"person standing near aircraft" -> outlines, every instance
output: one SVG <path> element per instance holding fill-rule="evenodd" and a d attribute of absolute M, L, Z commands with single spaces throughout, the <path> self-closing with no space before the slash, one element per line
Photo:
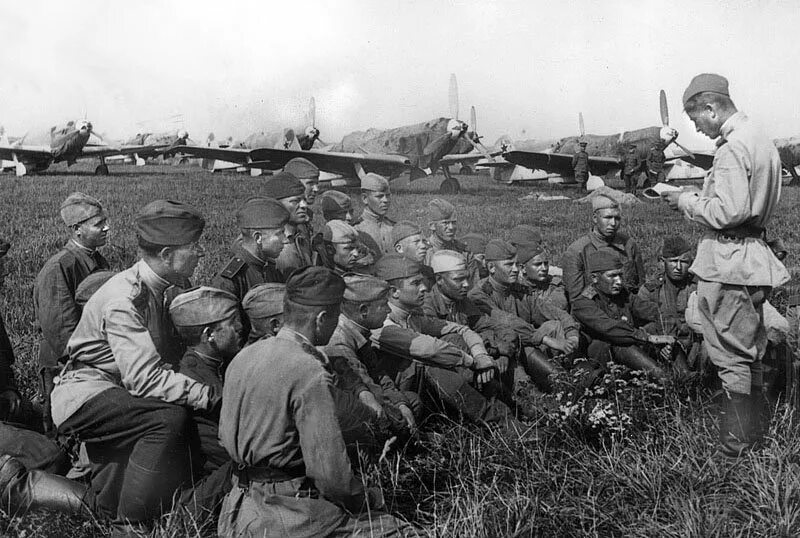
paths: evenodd
<path fill-rule="evenodd" d="M 630 144 L 626 155 L 622 172 L 622 176 L 625 184 L 625 192 L 636 195 L 638 177 L 642 164 L 637 153 L 637 149 L 635 144 Z"/>
<path fill-rule="evenodd" d="M 575 179 L 580 185 L 581 190 L 585 190 L 589 175 L 589 157 L 586 151 L 587 142 L 584 141 L 580 141 L 580 150 L 573 155 L 572 162 L 572 166 L 574 171 Z"/>
<path fill-rule="evenodd" d="M 746 115 L 738 111 L 730 97 L 728 80 L 720 75 L 704 73 L 693 78 L 683 95 L 683 108 L 698 131 L 717 142 L 713 165 L 705 180 L 702 191 L 679 191 L 662 195 L 673 209 L 680 211 L 688 219 L 707 227 L 690 269 L 697 277 L 698 306 L 704 340 L 711 362 L 719 368 L 718 374 L 727 397 L 720 418 L 720 454 L 734 458 L 749 450 L 761 435 L 759 408 L 764 403 L 763 360 L 767 342 L 763 307 L 770 290 L 789 281 L 789 273 L 765 242 L 766 228 L 776 211 L 781 191 L 781 161 L 774 143 L 762 133 Z"/>
<path fill-rule="evenodd" d="M 662 140 L 658 138 L 652 145 L 647 157 L 646 164 L 646 179 L 642 186 L 645 189 L 651 187 L 652 185 L 666 180 L 666 174 L 664 170 L 664 166 L 666 159 L 664 152 L 664 146 Z"/>

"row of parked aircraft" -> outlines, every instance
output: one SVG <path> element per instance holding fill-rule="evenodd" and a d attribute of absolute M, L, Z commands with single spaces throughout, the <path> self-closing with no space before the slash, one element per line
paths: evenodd
<path fill-rule="evenodd" d="M 450 117 L 387 130 L 372 129 L 349 134 L 336 144 L 325 145 L 320 139 L 320 131 L 316 126 L 316 107 L 313 97 L 310 102 L 307 127 L 298 136 L 293 128 L 276 133 L 255 133 L 240 142 L 229 139 L 220 144 L 211 135 L 204 145 L 193 142 L 186 131 L 161 135 L 145 133 L 119 144 L 108 144 L 94 132 L 91 122 L 84 120 L 69 123 L 64 127 L 50 129 L 50 146 L 26 144 L 26 136 L 12 141 L 0 132 L 0 158 L 5 166 L 13 167 L 18 176 L 43 171 L 53 163 L 64 161 L 69 165 L 82 158 L 95 158 L 100 161 L 95 173 L 108 174 L 107 159 L 131 158 L 140 166 L 149 158 L 179 154 L 203 159 L 203 167 L 212 171 L 230 168 L 244 168 L 254 174 L 281 169 L 290 159 L 303 156 L 321 169 L 323 181 L 328 180 L 334 185 L 354 184 L 366 173 L 375 172 L 394 179 L 407 172 L 412 180 L 430 176 L 441 170 L 445 178 L 440 189 L 446 193 L 457 193 L 461 187 L 450 171 L 454 167 L 461 171 L 489 168 L 495 180 L 504 181 L 546 179 L 573 183 L 572 158 L 582 141 L 587 143 L 591 174 L 608 177 L 622 168 L 627 150 L 632 143 L 643 160 L 655 140 L 664 140 L 669 166 L 683 169 L 675 177 L 701 177 L 703 171 L 711 166 L 713 154 L 689 151 L 667 136 L 669 116 L 665 92 L 660 94 L 661 127 L 655 126 L 604 136 L 585 134 L 583 116 L 579 114 L 579 135 L 551 142 L 499 139 L 492 149 L 485 147 L 477 131 L 475 107 L 471 107 L 469 124 L 459 119 L 458 87 L 455 75 L 451 75 L 449 97 Z M 785 167 L 795 182 L 800 182 L 794 167 L 800 163 L 800 139 L 775 140 Z"/>

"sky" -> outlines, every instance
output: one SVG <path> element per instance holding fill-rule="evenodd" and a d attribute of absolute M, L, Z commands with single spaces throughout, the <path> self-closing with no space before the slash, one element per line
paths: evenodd
<path fill-rule="evenodd" d="M 0 11 L 0 33 L 7 49 L 0 57 L 0 123 L 14 136 L 85 117 L 111 138 L 127 138 L 141 131 L 187 129 L 194 140 L 204 140 L 210 130 L 219 137 L 243 138 L 253 132 L 301 126 L 310 97 L 316 98 L 317 124 L 324 142 L 335 142 L 351 131 L 407 125 L 449 115 L 448 84 L 450 73 L 458 75 L 460 118 L 469 120 L 469 105 L 476 106 L 478 131 L 490 145 L 503 134 L 514 139 L 550 139 L 578 134 L 578 112 L 584 115 L 587 133 L 608 134 L 659 124 L 658 91 L 667 91 L 672 126 L 680 131 L 679 141 L 695 149 L 711 146 L 681 113 L 681 95 L 693 75 L 714 71 L 729 77 L 733 101 L 775 137 L 800 135 L 800 76 L 791 68 L 800 56 L 800 13 L 795 0 L 628 0 L 495 1 L 373 0 L 230 1 L 226 2 L 141 0 L 136 2 L 93 0 L 62 2 L 32 0 L 5 4 Z"/>

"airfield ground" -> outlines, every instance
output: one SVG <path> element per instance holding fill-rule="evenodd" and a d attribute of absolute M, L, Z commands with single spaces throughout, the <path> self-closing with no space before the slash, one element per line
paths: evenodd
<path fill-rule="evenodd" d="M 787 408 L 780 407 L 764 448 L 734 463 L 712 457 L 715 447 L 715 412 L 708 402 L 710 394 L 694 385 L 659 387 L 621 370 L 609 373 L 601 387 L 577 401 L 521 397 L 543 406 L 546 411 L 526 436 L 459 425 L 440 417 L 422 425 L 422 430 L 443 432 L 387 462 L 362 464 L 364 479 L 381 485 L 389 510 L 420 525 L 431 536 L 675 536 L 797 536 L 800 532 L 800 432 Z M 49 175 L 18 178 L 0 174 L 0 236 L 11 242 L 9 276 L 0 295 L 0 308 L 17 354 L 16 370 L 24 393 L 35 396 L 35 359 L 38 346 L 31 299 L 34 278 L 46 259 L 63 245 L 66 236 L 58 217 L 58 206 L 69 192 L 81 190 L 104 200 L 114 230 L 104 253 L 118 270 L 133 263 L 136 255 L 132 217 L 145 203 L 161 197 L 190 202 L 202 210 L 208 220 L 204 240 L 207 252 L 194 281 L 205 284 L 225 260 L 228 247 L 235 236 L 234 215 L 236 207 L 249 196 L 256 195 L 265 179 L 233 174 L 212 175 L 190 167 L 113 167 L 111 177 L 94 177 L 88 165 L 77 174 L 58 167 Z M 505 238 L 513 225 L 527 223 L 540 227 L 557 263 L 567 245 L 588 229 L 590 208 L 567 201 L 541 202 L 522 200 L 531 190 L 577 197 L 575 189 L 542 186 L 510 187 L 492 182 L 486 176 L 460 177 L 463 194 L 446 197 L 457 206 L 460 232 L 474 231 Z M 649 275 L 655 274 L 657 253 L 664 235 L 679 232 L 696 241 L 701 231 L 659 202 L 645 202 L 624 210 L 624 228 L 640 243 Z M 13 519 L 0 514 L 0 536 L 103 536 L 107 530 L 103 523 L 41 513 Z M 440 179 L 394 182 L 392 218 L 424 221 L 426 202 L 437 195 Z M 791 254 L 787 262 L 796 286 L 800 264 L 797 260 L 800 189 L 786 188 L 770 235 L 783 237 Z M 191 521 L 171 513 L 156 530 L 154 536 L 215 536 L 215 521 Z M 788 290 L 777 290 L 773 303 L 782 308 Z"/>

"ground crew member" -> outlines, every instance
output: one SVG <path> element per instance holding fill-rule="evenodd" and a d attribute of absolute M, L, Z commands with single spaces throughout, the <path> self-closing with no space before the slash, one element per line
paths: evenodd
<path fill-rule="evenodd" d="M 368 252 L 368 246 L 363 244 L 359 239 L 360 235 L 354 227 L 341 220 L 327 221 L 323 230 L 323 239 L 325 247 L 325 265 L 340 275 L 349 272 L 369 273 L 375 260 L 372 252 Z"/>
<path fill-rule="evenodd" d="M 689 270 L 698 277 L 697 294 L 704 342 L 711 361 L 719 368 L 718 373 L 727 396 L 725 408 L 720 421 L 720 452 L 734 458 L 752 447 L 761 431 L 757 402 L 763 401 L 763 357 L 767 341 L 763 315 L 763 304 L 771 290 L 789 280 L 789 274 L 765 242 L 766 229 L 777 208 L 781 190 L 781 162 L 774 144 L 743 113 L 739 112 L 730 97 L 728 80 L 718 74 L 700 74 L 692 80 L 683 95 L 684 110 L 699 131 L 712 139 L 718 139 L 713 166 L 706 178 L 701 192 L 679 192 L 665 196 L 671 207 L 682 212 L 685 217 L 708 228 L 698 244 L 696 257 Z"/>
<path fill-rule="evenodd" d="M 541 244 L 522 244 L 517 247 L 517 256 L 521 269 L 518 282 L 528 288 L 528 292 L 540 300 L 547 300 L 560 309 L 566 311 L 568 310 L 568 305 L 565 286 L 561 277 L 550 274 L 550 256 Z"/>
<path fill-rule="evenodd" d="M 579 183 L 581 190 L 585 190 L 588 179 L 590 173 L 589 168 L 589 157 L 586 151 L 587 141 L 580 141 L 579 144 L 580 148 L 573 156 L 572 161 L 572 165 L 576 182 Z"/>
<path fill-rule="evenodd" d="M 658 138 L 652 145 L 649 151 L 646 161 L 646 166 L 647 176 L 642 188 L 646 189 L 657 183 L 666 181 L 666 174 L 664 168 L 666 157 L 664 153 L 664 146 L 662 141 Z"/>
<path fill-rule="evenodd" d="M 39 351 L 39 368 L 41 379 L 41 391 L 43 399 L 44 429 L 51 432 L 53 426 L 50 414 L 50 397 L 53 387 L 53 380 L 63 365 L 58 362 L 66 356 L 66 344 L 80 318 L 80 312 L 75 303 L 75 292 L 81 281 L 93 272 L 108 269 L 110 265 L 97 249 L 106 244 L 110 229 L 106 215 L 99 200 L 79 192 L 73 192 L 61 203 L 60 216 L 70 232 L 70 239 L 62 249 L 48 260 L 38 274 L 34 284 L 34 309 L 41 336 Z"/>
<path fill-rule="evenodd" d="M 400 221 L 394 225 L 392 232 L 393 251 L 408 259 L 424 264 L 429 250 L 429 245 L 423 234 L 421 229 L 417 224 L 410 221 Z"/>
<path fill-rule="evenodd" d="M 232 491 L 225 497 L 217 531 L 224 537 L 256 536 L 261 537 L 323 536 L 361 532 L 375 536 L 403 535 L 414 532 L 409 527 L 381 510 L 383 504 L 379 494 L 372 494 L 354 477 L 336 416 L 332 394 L 333 377 L 327 357 L 315 347 L 327 344 L 337 325 L 345 286 L 342 278 L 325 268 L 308 266 L 293 273 L 286 283 L 285 324 L 275 337 L 259 341 L 242 350 L 228 367 L 221 413 L 220 440 L 237 467 L 234 474 Z"/>
<path fill-rule="evenodd" d="M 361 180 L 361 195 L 364 208 L 360 220 L 354 227 L 370 237 L 372 241 L 365 244 L 376 253 L 378 258 L 384 254 L 394 252 L 392 237 L 392 229 L 395 223 L 386 216 L 390 208 L 391 200 L 391 194 L 388 179 L 375 173 L 368 173 Z"/>
<path fill-rule="evenodd" d="M 252 287 L 242 301 L 242 307 L 250 326 L 247 344 L 251 344 L 256 341 L 275 336 L 283 324 L 283 305 L 285 293 L 285 285 L 278 283 L 266 283 Z"/>
<path fill-rule="evenodd" d="M 625 192 L 636 195 L 637 184 L 640 171 L 642 167 L 642 163 L 637 152 L 636 144 L 630 144 L 624 162 L 622 173 L 623 180 L 625 184 Z"/>
<path fill-rule="evenodd" d="M 320 206 L 323 218 L 325 222 L 332 220 L 342 220 L 353 226 L 354 220 L 352 202 L 350 196 L 340 191 L 334 190 L 327 190 L 320 197 L 321 201 Z"/>
<path fill-rule="evenodd" d="M 470 281 L 474 284 L 479 280 L 480 264 L 473 256 L 465 244 L 456 239 L 457 228 L 457 220 L 454 206 L 445 200 L 441 199 L 432 199 L 428 205 L 428 213 L 430 234 L 428 240 L 430 247 L 427 254 L 426 265 L 430 265 L 431 255 L 440 250 L 451 250 L 464 255 L 470 272 Z"/>
<path fill-rule="evenodd" d="M 604 247 L 614 249 L 621 258 L 624 270 L 624 284 L 634 295 L 645 280 L 644 264 L 637 245 L 631 238 L 619 230 L 622 218 L 619 204 L 607 196 L 596 196 L 592 201 L 592 230 L 569 245 L 562 258 L 563 278 L 570 307 L 574 301 L 591 281 L 587 260 L 590 253 Z"/>
<path fill-rule="evenodd" d="M 310 237 L 306 227 L 300 226 L 309 222 L 308 205 L 305 199 L 305 186 L 295 177 L 291 173 L 281 172 L 274 175 L 266 181 L 263 191 L 263 196 L 278 200 L 284 207 L 289 214 L 289 221 L 285 228 L 288 242 L 284 247 L 276 261 L 277 268 L 285 280 L 291 272 L 296 269 L 315 264 Z"/>
<path fill-rule="evenodd" d="M 610 249 L 604 248 L 591 253 L 588 258 L 588 267 L 592 278 L 591 282 L 573 304 L 573 314 L 593 340 L 589 346 L 587 356 L 601 363 L 607 363 L 609 358 L 634 370 L 641 370 L 654 378 L 662 380 L 666 378 L 665 372 L 643 347 L 649 345 L 674 345 L 674 337 L 648 334 L 642 326 L 657 319 L 658 314 L 654 304 L 642 301 L 636 296 L 630 294 L 623 284 L 623 265 L 617 253 Z"/>
<path fill-rule="evenodd" d="M 67 345 L 70 358 L 52 394 L 53 419 L 60 432 L 85 442 L 93 467 L 91 488 L 97 509 L 111 519 L 122 533 L 147 528 L 149 521 L 170 505 L 174 491 L 190 477 L 189 458 L 189 417 L 183 405 L 196 409 L 212 409 L 219 398 L 212 388 L 162 366 L 165 362 L 176 365 L 182 353 L 166 309 L 169 287 L 187 284 L 204 252 L 199 240 L 206 222 L 196 209 L 180 202 L 158 200 L 146 205 L 135 218 L 135 227 L 142 258 L 130 268 L 114 276 L 92 296 L 84 307 L 81 319 Z"/>
<path fill-rule="evenodd" d="M 233 249 L 234 255 L 221 271 L 212 278 L 212 286 L 226 291 L 234 295 L 240 302 L 249 290 L 256 285 L 268 282 L 282 282 L 283 278 L 277 267 L 276 261 L 283 249 L 286 240 L 285 227 L 290 217 L 283 205 L 276 200 L 265 198 L 250 198 L 237 211 L 237 222 L 240 232 Z"/>

